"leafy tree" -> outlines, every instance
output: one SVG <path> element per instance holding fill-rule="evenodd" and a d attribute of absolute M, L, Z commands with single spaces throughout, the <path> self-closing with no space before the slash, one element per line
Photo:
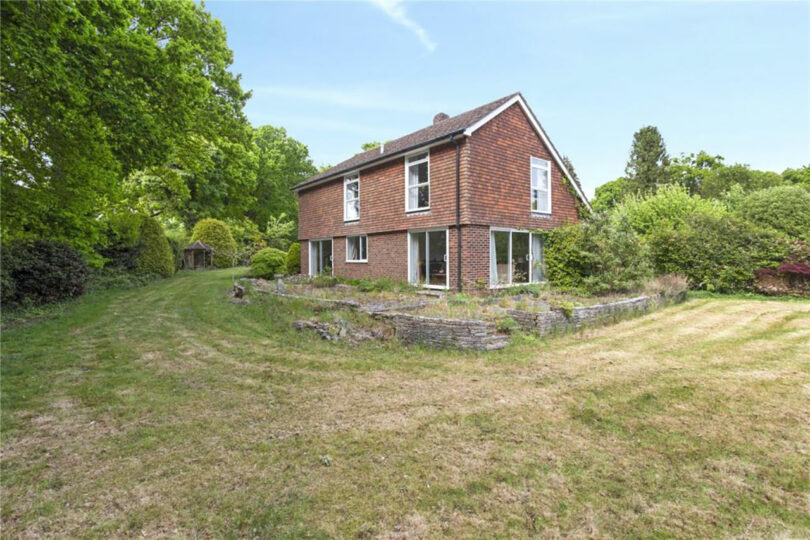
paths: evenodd
<path fill-rule="evenodd" d="M 700 193 L 704 178 L 707 172 L 719 169 L 725 166 L 723 163 L 724 157 L 717 155 L 713 156 L 703 151 L 696 154 L 692 153 L 688 155 L 683 154 L 678 158 L 674 158 L 669 167 L 670 182 L 679 184 L 686 188 L 690 194 L 695 194 Z"/>
<path fill-rule="evenodd" d="M 648 192 L 653 190 L 658 186 L 668 182 L 668 167 L 670 162 L 663 138 L 657 128 L 653 126 L 645 126 L 634 134 L 630 156 L 624 172 L 634 191 L 639 192 Z"/>
<path fill-rule="evenodd" d="M 237 245 L 227 224 L 220 220 L 210 218 L 199 221 L 193 228 L 191 242 L 199 241 L 212 247 L 215 249 L 213 258 L 214 266 L 221 268 L 228 268 L 235 264 L 237 256 Z"/>
<path fill-rule="evenodd" d="M 242 110 L 249 95 L 241 90 L 238 77 L 227 70 L 233 60 L 222 25 L 191 0 L 168 2 L 116 2 L 67 0 L 62 2 L 4 2 L 0 8 L 3 29 L 0 40 L 2 66 L 0 124 L 3 238 L 46 238 L 63 240 L 89 254 L 102 238 L 107 224 L 97 216 L 106 215 L 127 199 L 153 213 L 172 211 L 180 214 L 178 207 L 189 201 L 193 216 L 213 206 L 215 213 L 241 205 L 240 193 L 251 194 L 250 174 L 243 174 L 245 159 L 250 152 L 250 133 Z"/>
<path fill-rule="evenodd" d="M 367 142 L 362 144 L 361 147 L 363 151 L 367 151 L 378 147 L 382 144 L 378 141 L 370 141 L 372 142 Z"/>
<path fill-rule="evenodd" d="M 772 228 L 794 238 L 799 238 L 810 241 L 810 192 L 803 187 L 792 185 L 782 185 L 754 192 L 745 197 L 738 208 L 738 214 L 748 221 L 758 225 Z"/>
<path fill-rule="evenodd" d="M 629 180 L 623 176 L 599 186 L 595 190 L 595 196 L 591 203 L 594 211 L 602 211 L 611 209 L 628 195 L 633 192 L 632 186 Z"/>
<path fill-rule="evenodd" d="M 684 187 L 677 185 L 661 186 L 655 193 L 646 196 L 636 195 L 630 195 L 615 207 L 611 213 L 611 218 L 615 223 L 626 219 L 636 233 L 646 237 L 658 230 L 667 230 L 681 227 L 687 219 L 697 214 L 719 216 L 727 215 L 727 210 L 723 204 L 715 200 L 707 200 L 695 195 L 690 195 Z"/>
<path fill-rule="evenodd" d="M 796 169 L 789 168 L 782 172 L 782 178 L 787 182 L 795 184 L 802 185 L 806 187 L 810 187 L 810 164 Z"/>
<path fill-rule="evenodd" d="M 775 186 L 783 183 L 782 177 L 775 172 L 752 170 L 747 165 L 735 164 L 731 166 L 715 168 L 707 171 L 703 178 L 700 193 L 703 197 L 721 199 L 736 185 L 740 186 L 744 192 L 749 193 L 757 190 Z"/>
<path fill-rule="evenodd" d="M 257 157 L 257 180 L 252 202 L 246 214 L 260 227 L 265 226 L 273 216 L 284 214 L 292 216 L 293 222 L 297 224 L 297 197 L 291 190 L 292 186 L 316 174 L 317 170 L 310 159 L 308 148 L 302 143 L 288 136 L 285 129 L 267 125 L 257 128 L 254 133 L 254 141 Z"/>
<path fill-rule="evenodd" d="M 268 246 L 283 250 L 287 250 L 290 245 L 295 239 L 296 225 L 286 214 L 283 213 L 276 217 L 271 217 L 268 223 L 266 231 L 266 237 Z"/>

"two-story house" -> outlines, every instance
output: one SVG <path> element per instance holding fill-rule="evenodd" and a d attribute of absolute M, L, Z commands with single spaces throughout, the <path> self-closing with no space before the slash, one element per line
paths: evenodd
<path fill-rule="evenodd" d="M 578 205 L 590 206 L 578 183 L 573 182 L 560 156 L 519 92 L 452 117 L 439 113 L 430 126 L 357 155 L 293 187 L 299 198 L 299 232 L 302 272 L 314 275 L 324 272 L 347 278 L 392 278 L 431 288 L 458 288 L 496 287 L 543 281 L 543 237 L 531 231 L 546 230 L 578 220 Z"/>

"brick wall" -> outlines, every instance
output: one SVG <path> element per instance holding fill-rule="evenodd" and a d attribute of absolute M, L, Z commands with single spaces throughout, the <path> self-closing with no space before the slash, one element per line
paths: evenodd
<path fill-rule="evenodd" d="M 469 139 L 463 139 L 460 148 L 462 238 L 463 248 L 462 276 L 465 288 L 476 288 L 479 280 L 489 283 L 489 226 L 536 229 L 548 229 L 577 220 L 576 200 L 563 183 L 560 170 L 519 105 L 515 104 L 478 130 Z M 449 230 L 449 255 L 450 287 L 455 289 L 457 282 L 457 245 L 455 225 L 455 145 L 447 143 L 430 149 L 431 209 L 413 215 L 405 212 L 405 158 L 399 158 L 360 172 L 360 218 L 357 222 L 343 223 L 343 179 L 334 180 L 299 193 L 299 234 L 302 250 L 302 272 L 308 272 L 308 239 L 333 237 L 335 275 L 351 278 L 387 276 L 397 280 L 407 280 L 407 230 L 447 226 Z M 530 156 L 542 158 L 551 161 L 552 216 L 533 215 L 530 210 Z M 345 236 L 368 234 L 368 263 L 346 263 L 345 258 Z"/>
<path fill-rule="evenodd" d="M 405 214 L 405 157 L 396 159 L 360 172 L 360 220 L 344 224 L 343 203 L 343 178 L 299 192 L 299 239 L 365 234 L 451 225 L 455 224 L 455 147 L 452 143 L 430 148 L 430 211 Z"/>
<path fill-rule="evenodd" d="M 469 139 L 469 174 L 463 177 L 465 203 L 462 207 L 462 223 L 530 229 L 536 228 L 549 229 L 578 220 L 575 200 L 563 182 L 561 172 L 547 148 L 534 130 L 521 107 L 515 104 L 475 132 Z M 552 201 L 552 216 L 532 215 L 530 208 L 530 160 L 532 156 L 551 161 Z"/>

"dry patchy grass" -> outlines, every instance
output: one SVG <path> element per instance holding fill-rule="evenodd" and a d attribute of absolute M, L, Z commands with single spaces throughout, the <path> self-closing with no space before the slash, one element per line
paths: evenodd
<path fill-rule="evenodd" d="M 485 354 L 400 347 L 397 343 L 335 344 L 289 329 L 289 321 L 312 314 L 306 303 L 268 297 L 244 307 L 227 302 L 227 273 L 196 273 L 130 291 L 89 296 L 60 318 L 4 332 L 3 339 L 2 527 L 5 536 L 358 536 L 383 538 L 513 536 L 808 536 L 810 527 L 810 303 L 700 299 L 611 326 L 543 341 L 524 336 L 504 351 Z"/>

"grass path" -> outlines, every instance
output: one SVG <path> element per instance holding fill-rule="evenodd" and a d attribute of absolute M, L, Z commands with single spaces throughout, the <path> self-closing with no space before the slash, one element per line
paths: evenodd
<path fill-rule="evenodd" d="M 329 343 L 289 328 L 292 320 L 312 315 L 308 305 L 268 298 L 242 307 L 228 301 L 229 272 L 189 273 L 136 290 L 85 296 L 62 317 L 4 331 L 2 342 L 2 529 L 5 536 L 357 536 L 394 537 L 457 536 L 810 536 L 810 303 L 699 299 L 613 326 L 548 340 L 522 339 L 502 352 L 485 354 L 400 347 L 394 343 L 354 345 Z M 347 312 L 322 312 L 320 317 L 358 317 Z"/>

